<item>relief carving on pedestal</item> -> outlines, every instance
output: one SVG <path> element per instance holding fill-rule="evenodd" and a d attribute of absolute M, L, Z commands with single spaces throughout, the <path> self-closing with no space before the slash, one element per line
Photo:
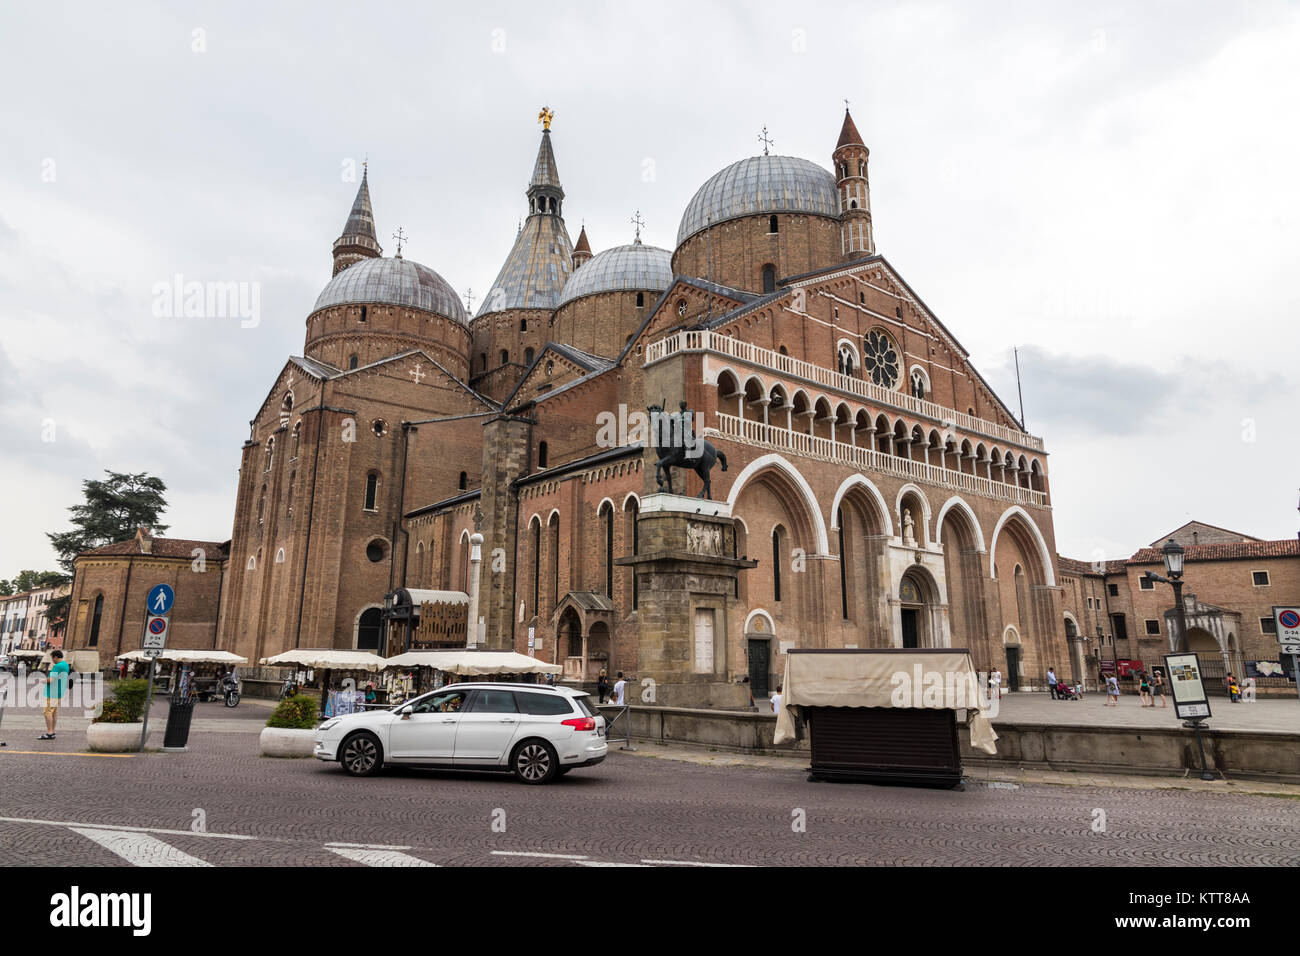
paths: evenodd
<path fill-rule="evenodd" d="M 687 530 L 687 549 L 690 553 L 713 556 L 723 556 L 722 529 L 719 525 L 689 522 Z"/>

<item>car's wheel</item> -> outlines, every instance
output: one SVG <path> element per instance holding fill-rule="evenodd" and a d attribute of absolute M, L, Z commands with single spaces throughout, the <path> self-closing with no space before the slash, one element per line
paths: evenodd
<path fill-rule="evenodd" d="M 525 741 L 516 748 L 511 759 L 511 768 L 518 779 L 528 784 L 544 784 L 555 777 L 558 769 L 558 758 L 553 748 L 545 741 L 533 739 Z"/>
<path fill-rule="evenodd" d="M 354 776 L 372 776 L 382 768 L 382 752 L 380 742 L 373 734 L 366 732 L 358 732 L 345 740 L 340 750 L 340 763 L 347 774 Z"/>

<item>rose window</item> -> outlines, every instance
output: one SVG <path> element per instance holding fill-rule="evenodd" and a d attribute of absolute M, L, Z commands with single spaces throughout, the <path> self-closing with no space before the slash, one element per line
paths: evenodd
<path fill-rule="evenodd" d="M 864 340 L 863 363 L 863 372 L 874 384 L 891 389 L 898 383 L 900 375 L 900 358 L 898 350 L 888 335 L 880 330 L 872 330 Z"/>

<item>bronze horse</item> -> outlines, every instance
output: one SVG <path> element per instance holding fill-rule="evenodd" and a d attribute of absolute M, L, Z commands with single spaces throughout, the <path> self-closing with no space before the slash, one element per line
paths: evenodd
<path fill-rule="evenodd" d="M 658 490 L 673 493 L 671 468 L 690 468 L 700 477 L 703 487 L 698 497 L 712 500 L 710 473 L 715 463 L 720 463 L 722 472 L 727 470 L 726 456 L 708 441 L 694 436 L 685 402 L 680 403 L 680 413 L 668 416 L 664 411 L 665 402 L 657 406 L 652 405 L 647 408 L 650 418 L 649 445 L 657 451 L 656 480 Z M 670 435 L 664 436 L 664 426 L 669 426 Z M 660 443 L 666 436 L 669 440 L 666 446 Z"/>

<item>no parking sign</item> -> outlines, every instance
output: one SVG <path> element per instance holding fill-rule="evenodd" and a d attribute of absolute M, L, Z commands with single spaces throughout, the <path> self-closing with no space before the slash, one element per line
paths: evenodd
<path fill-rule="evenodd" d="M 1285 607 L 1275 606 L 1273 610 L 1276 624 L 1276 636 L 1281 648 L 1281 653 L 1300 654 L 1300 607 Z"/>

